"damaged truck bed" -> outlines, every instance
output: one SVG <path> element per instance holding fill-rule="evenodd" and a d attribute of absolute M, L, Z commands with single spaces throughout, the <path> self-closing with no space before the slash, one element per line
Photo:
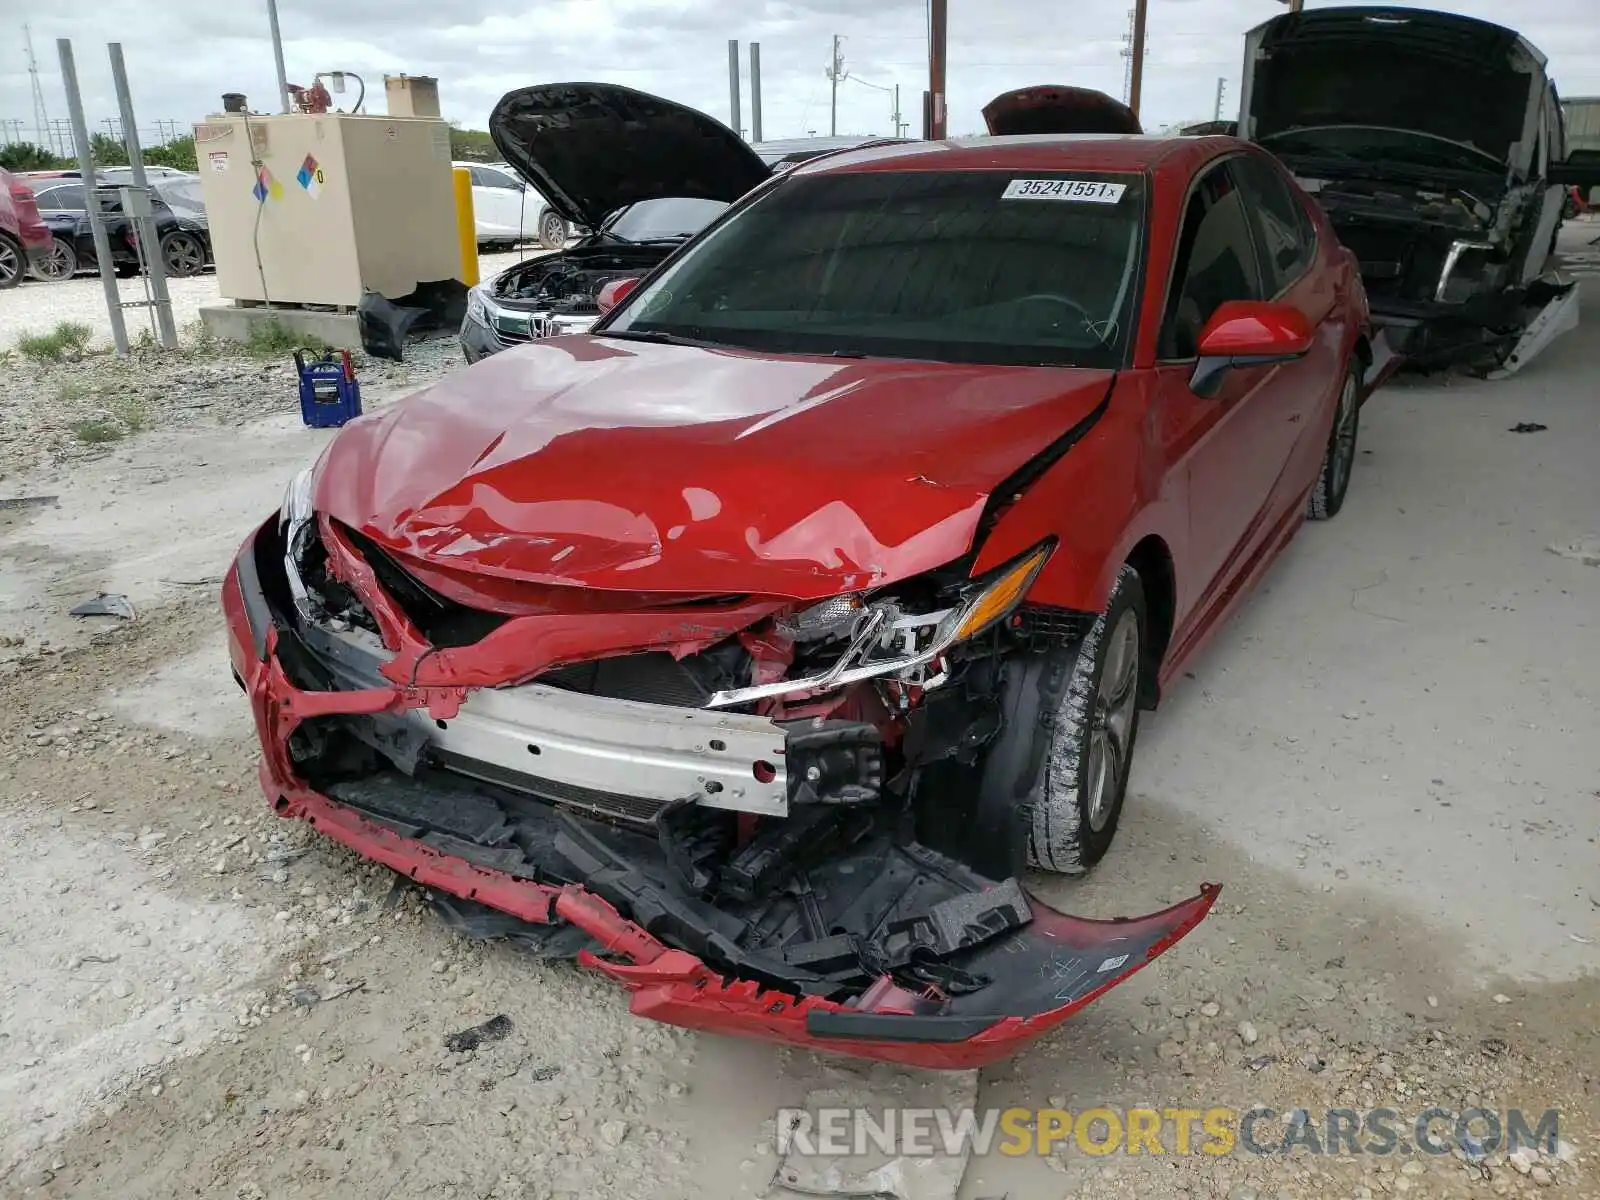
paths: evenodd
<path fill-rule="evenodd" d="M 1010 1055 L 1136 971 L 1195 927 L 1215 901 L 1215 886 L 1164 911 L 1131 920 L 1090 921 L 1058 913 L 1029 896 L 1014 878 L 994 880 L 919 840 L 904 807 L 878 803 L 882 753 L 850 720 L 810 719 L 782 726 L 752 715 L 697 708 L 671 709 L 679 735 L 650 732 L 663 707 L 596 696 L 546 683 L 483 690 L 451 682 L 450 650 L 413 642 L 396 655 L 360 631 L 293 619 L 296 598 L 285 585 L 281 531 L 270 521 L 246 544 L 222 591 L 236 679 L 249 696 L 265 752 L 260 782 L 279 816 L 305 820 L 325 835 L 441 894 L 441 908 L 466 932 L 512 937 L 544 956 L 576 959 L 628 988 L 634 1013 L 675 1024 L 928 1067 L 972 1067 Z M 670 798 L 681 771 L 699 772 L 705 799 L 717 795 L 719 761 L 727 789 L 743 789 L 738 811 Z M 607 788 L 607 759 L 624 764 L 636 784 L 626 797 Z M 495 745 L 509 732 L 526 767 L 511 766 Z"/>

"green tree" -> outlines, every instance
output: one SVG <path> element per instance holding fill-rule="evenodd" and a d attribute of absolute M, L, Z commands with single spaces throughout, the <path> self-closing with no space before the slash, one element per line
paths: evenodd
<path fill-rule="evenodd" d="M 194 139 L 192 135 L 185 135 L 160 145 L 153 146 L 143 151 L 143 157 L 146 164 L 152 166 L 161 166 L 193 172 L 198 170 Z"/>
<path fill-rule="evenodd" d="M 91 152 L 94 163 L 97 167 L 128 166 L 128 156 L 123 143 L 107 134 L 96 133 L 91 136 Z"/>
<path fill-rule="evenodd" d="M 16 172 L 59 169 L 66 169 L 73 165 L 70 160 L 60 157 L 40 146 L 28 143 L 15 143 L 0 148 L 0 169 Z"/>
<path fill-rule="evenodd" d="M 450 133 L 451 157 L 457 161 L 480 162 L 494 161 L 500 157 L 487 131 L 469 130 L 452 127 Z"/>

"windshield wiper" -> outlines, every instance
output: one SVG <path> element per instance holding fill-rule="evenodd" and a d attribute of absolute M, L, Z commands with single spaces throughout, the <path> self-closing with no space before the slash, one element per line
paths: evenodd
<path fill-rule="evenodd" d="M 714 346 L 716 343 L 683 336 L 657 330 L 606 330 L 597 332 L 594 336 L 680 346 L 703 347 Z"/>

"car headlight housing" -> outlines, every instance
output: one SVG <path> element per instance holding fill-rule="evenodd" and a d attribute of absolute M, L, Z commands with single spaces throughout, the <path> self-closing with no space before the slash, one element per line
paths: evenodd
<path fill-rule="evenodd" d="M 486 326 L 489 322 L 486 285 L 480 284 L 468 289 L 466 314 L 467 319 Z"/>
<path fill-rule="evenodd" d="M 706 706 L 716 708 L 780 696 L 803 696 L 829 691 L 868 679 L 892 677 L 924 687 L 934 686 L 942 677 L 942 671 L 931 676 L 924 669 L 941 661 L 948 652 L 988 631 L 1016 609 L 1054 551 L 1056 540 L 1051 537 L 983 576 L 959 588 L 948 606 L 930 611 L 910 611 L 892 592 L 874 597 L 852 595 L 828 599 L 778 623 L 779 632 L 798 641 L 848 636 L 848 644 L 834 663 L 820 672 L 760 685 L 716 692 Z"/>
<path fill-rule="evenodd" d="M 312 613 L 312 602 L 299 570 L 306 541 L 314 531 L 313 485 L 316 464 L 312 463 L 299 472 L 288 485 L 279 511 L 279 528 L 284 547 L 284 564 L 287 581 L 298 614 L 304 619 L 309 619 Z"/>

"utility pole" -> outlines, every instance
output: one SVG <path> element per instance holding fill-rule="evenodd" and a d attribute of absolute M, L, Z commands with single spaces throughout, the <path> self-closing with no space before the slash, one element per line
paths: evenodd
<path fill-rule="evenodd" d="M 942 140 L 947 136 L 946 81 L 948 17 L 948 0 L 929 0 L 929 88 L 925 103 L 925 134 L 931 140 Z"/>
<path fill-rule="evenodd" d="M 762 115 L 762 99 L 760 65 L 760 43 L 752 42 L 749 48 L 749 61 L 751 104 L 751 141 L 758 143 L 763 140 Z"/>
<path fill-rule="evenodd" d="M 731 128 L 742 137 L 739 68 L 739 42 L 731 38 L 728 42 L 728 61 L 730 97 Z"/>
<path fill-rule="evenodd" d="M 1143 65 L 1146 49 L 1146 24 L 1148 0 L 1136 0 L 1135 8 L 1129 10 L 1130 30 L 1124 37 L 1124 47 L 1121 53 L 1126 60 L 1124 87 L 1124 99 L 1135 116 L 1139 116 Z"/>
<path fill-rule="evenodd" d="M 830 111 L 830 136 L 837 136 L 837 104 L 838 84 L 844 76 L 842 50 L 842 37 L 836 34 L 832 38 L 832 53 L 830 63 L 826 73 L 831 82 Z"/>
<path fill-rule="evenodd" d="M 903 122 L 900 102 L 900 85 L 894 84 L 894 137 L 898 138 L 902 136 L 907 124 Z"/>
<path fill-rule="evenodd" d="M 276 0 L 266 0 L 270 31 L 275 61 L 277 79 L 280 95 L 281 111 L 286 114 L 292 110 L 288 87 Z"/>
<path fill-rule="evenodd" d="M 153 309 L 162 347 L 176 350 L 178 342 L 158 233 L 148 200 L 148 186 L 121 43 L 108 43 L 108 52 L 121 115 L 120 125 L 125 132 L 125 142 L 134 188 L 143 194 L 142 203 L 125 203 L 125 211 L 134 216 L 141 250 L 147 270 L 147 306 Z"/>
<path fill-rule="evenodd" d="M 1226 82 L 1225 77 L 1218 77 L 1217 84 L 1214 112 L 1214 120 L 1220 121 L 1222 117 L 1222 111 Z"/>
<path fill-rule="evenodd" d="M 47 140 L 50 123 L 46 110 L 39 70 L 31 42 L 31 30 L 25 23 L 24 28 L 26 56 L 31 83 L 33 103 L 33 114 L 38 145 L 42 147 L 49 145 Z"/>
<path fill-rule="evenodd" d="M 57 42 L 62 82 L 66 96 L 76 152 L 79 162 L 86 213 L 89 222 L 117 357 L 126 358 L 130 353 L 119 289 L 115 275 L 109 239 L 101 212 L 90 140 L 83 109 L 70 39 L 60 38 Z"/>

